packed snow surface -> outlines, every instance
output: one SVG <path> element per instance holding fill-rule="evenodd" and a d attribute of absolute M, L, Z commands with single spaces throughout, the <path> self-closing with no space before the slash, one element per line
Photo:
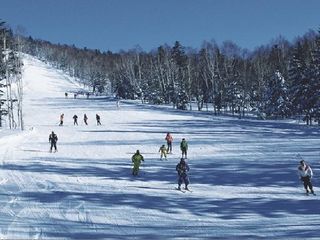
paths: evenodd
<path fill-rule="evenodd" d="M 273 121 L 262 121 L 222 116 L 214 116 L 212 112 L 180 111 L 167 107 L 153 106 L 131 101 L 121 101 L 119 109 L 112 98 L 78 96 L 75 100 L 71 93 L 67 99 L 63 93 L 75 91 L 81 87 L 62 73 L 39 61 L 27 56 L 24 60 L 24 106 L 25 132 L 1 130 L 0 145 L 0 239 L 215 239 L 290 239 L 320 239 L 320 213 L 319 196 L 306 196 L 297 174 L 298 153 L 310 164 L 314 171 L 313 181 L 316 193 L 319 185 L 320 142 L 319 128 L 302 125 L 295 122 Z M 179 144 L 183 137 L 189 142 L 188 160 L 192 193 L 176 191 L 177 179 L 175 167 L 181 158 Z M 168 161 L 160 161 L 159 149 L 168 131 L 173 134 L 173 154 L 168 155 Z M 138 176 L 134 177 L 131 173 L 132 164 L 131 157 L 138 148 L 145 159 Z M 48 138 L 52 130 L 58 134 L 58 152 L 50 154 Z M 79 126 L 73 126 L 73 114 L 78 114 Z M 64 126 L 59 126 L 59 115 L 65 113 Z M 96 126 L 95 113 L 101 116 L 101 126 Z M 87 126 L 82 122 L 85 112 L 89 118 Z"/>

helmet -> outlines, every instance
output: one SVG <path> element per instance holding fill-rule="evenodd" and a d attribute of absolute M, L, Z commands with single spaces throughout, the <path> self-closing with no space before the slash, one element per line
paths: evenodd
<path fill-rule="evenodd" d="M 140 154 L 140 151 L 138 150 L 137 149 L 136 154 Z"/>

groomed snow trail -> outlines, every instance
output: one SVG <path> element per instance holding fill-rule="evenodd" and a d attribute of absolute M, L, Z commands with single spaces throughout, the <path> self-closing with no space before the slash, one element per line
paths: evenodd
<path fill-rule="evenodd" d="M 299 152 L 312 166 L 315 172 L 314 185 L 319 185 L 319 146 L 320 142 L 319 129 L 282 122 L 243 120 L 225 117 L 217 117 L 207 113 L 176 111 L 165 107 L 145 106 L 135 102 L 122 102 L 119 110 L 112 99 L 93 97 L 64 98 L 64 92 L 80 88 L 58 71 L 31 57 L 26 57 L 23 77 L 25 85 L 24 108 L 26 128 L 24 132 L 1 137 L 0 164 L 0 239 L 211 239 L 215 238 L 242 239 L 319 238 L 320 212 L 318 196 L 304 196 L 296 171 L 298 161 L 294 155 Z M 175 167 L 180 158 L 179 143 L 184 136 L 189 142 L 189 161 L 192 192 L 176 192 L 176 176 Z M 160 161 L 158 150 L 164 139 L 166 132 L 172 132 L 174 139 L 173 154 L 168 156 L 168 161 Z M 131 156 L 138 148 L 146 158 L 138 178 L 131 175 Z M 58 134 L 58 153 L 49 153 L 48 136 L 52 130 Z M 95 113 L 101 116 L 102 126 L 96 126 Z M 65 113 L 64 126 L 59 126 L 59 115 Z M 73 126 L 73 114 L 78 114 L 78 126 Z M 88 114 L 88 127 L 83 122 L 83 113 Z"/>

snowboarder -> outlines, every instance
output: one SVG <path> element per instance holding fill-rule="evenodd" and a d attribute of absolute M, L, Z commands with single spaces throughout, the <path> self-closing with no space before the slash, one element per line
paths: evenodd
<path fill-rule="evenodd" d="M 167 151 L 168 153 L 172 153 L 172 144 L 173 138 L 169 132 L 168 132 L 165 138 L 165 139 L 167 142 Z"/>
<path fill-rule="evenodd" d="M 61 114 L 60 117 L 60 122 L 59 126 L 63 126 L 64 116 L 64 114 Z"/>
<path fill-rule="evenodd" d="M 97 113 L 96 116 L 97 125 L 101 125 L 100 118 L 100 117 Z"/>
<path fill-rule="evenodd" d="M 57 151 L 57 146 L 56 144 L 58 140 L 57 136 L 54 132 L 53 130 L 52 132 L 49 136 L 49 141 L 51 144 L 50 148 L 50 152 L 52 152 L 52 148 L 54 147 L 56 153 Z"/>
<path fill-rule="evenodd" d="M 65 98 L 68 98 L 68 94 L 69 93 L 65 92 Z"/>
<path fill-rule="evenodd" d="M 187 158 L 188 143 L 187 142 L 184 137 L 183 139 L 182 137 L 182 140 L 180 144 L 180 148 L 182 152 L 182 159 L 183 157 Z"/>
<path fill-rule="evenodd" d="M 84 120 L 83 118 L 85 125 L 88 125 L 87 121 L 88 119 L 87 115 L 85 113 L 84 116 Z"/>
<path fill-rule="evenodd" d="M 77 118 L 78 120 L 78 116 L 76 115 L 73 116 L 74 121 L 74 125 L 78 125 Z"/>
<path fill-rule="evenodd" d="M 303 160 L 301 160 L 298 168 L 298 172 L 300 177 L 300 179 L 303 183 L 307 196 L 309 193 L 309 189 L 311 193 L 315 195 L 311 181 L 312 175 L 313 177 L 313 172 L 310 166 Z"/>
<path fill-rule="evenodd" d="M 162 158 L 164 157 L 166 161 L 167 159 L 167 150 L 164 144 L 160 147 L 159 151 L 160 153 L 160 160 L 164 159 Z"/>
<path fill-rule="evenodd" d="M 139 168 L 140 166 L 142 161 L 144 161 L 144 157 L 141 155 L 139 150 L 137 150 L 135 154 L 132 157 L 132 161 L 134 165 L 133 168 L 132 175 L 136 176 L 137 174 L 138 176 Z"/>
<path fill-rule="evenodd" d="M 181 184 L 184 183 L 185 185 L 185 189 L 188 190 L 189 180 L 187 172 L 189 172 L 190 169 L 184 158 L 181 158 L 179 163 L 176 166 L 176 170 L 178 174 L 178 190 L 181 190 Z"/>

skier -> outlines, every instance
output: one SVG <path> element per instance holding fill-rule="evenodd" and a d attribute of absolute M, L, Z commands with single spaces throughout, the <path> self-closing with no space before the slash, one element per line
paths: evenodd
<path fill-rule="evenodd" d="M 173 138 L 169 132 L 168 132 L 165 138 L 165 139 L 167 142 L 167 151 L 168 153 L 172 153 L 172 144 Z"/>
<path fill-rule="evenodd" d="M 65 92 L 65 98 L 68 98 L 68 94 L 69 93 Z"/>
<path fill-rule="evenodd" d="M 189 179 L 187 173 L 190 170 L 189 167 L 184 158 L 181 158 L 179 163 L 176 166 L 176 170 L 178 173 L 178 190 L 181 190 L 181 185 L 184 181 L 185 186 L 185 190 L 189 190 L 188 187 L 189 183 Z"/>
<path fill-rule="evenodd" d="M 184 137 L 183 139 L 182 137 L 182 140 L 180 144 L 180 148 L 182 152 L 182 159 L 183 157 L 187 158 L 188 143 L 187 142 Z"/>
<path fill-rule="evenodd" d="M 132 161 L 134 165 L 133 168 L 132 175 L 136 176 L 137 174 L 138 176 L 139 168 L 140 166 L 142 161 L 144 161 L 144 157 L 141 155 L 139 150 L 137 150 L 135 154 L 132 157 Z"/>
<path fill-rule="evenodd" d="M 63 124 L 64 118 L 64 114 L 61 114 L 60 117 L 60 122 L 59 126 L 62 126 Z"/>
<path fill-rule="evenodd" d="M 100 118 L 100 117 L 97 113 L 96 116 L 97 125 L 101 125 Z"/>
<path fill-rule="evenodd" d="M 87 115 L 85 113 L 84 116 L 84 120 L 83 118 L 85 125 L 88 125 L 87 121 L 88 119 Z"/>
<path fill-rule="evenodd" d="M 76 114 L 73 116 L 74 121 L 74 125 L 78 125 L 77 121 L 78 117 Z"/>
<path fill-rule="evenodd" d="M 309 190 L 314 195 L 315 195 L 311 181 L 312 175 L 313 177 L 313 172 L 310 166 L 303 160 L 301 160 L 298 168 L 298 172 L 300 177 L 300 180 L 303 182 L 305 190 L 307 195 L 309 194 Z"/>
<path fill-rule="evenodd" d="M 50 152 L 52 152 L 52 149 L 54 146 L 55 152 L 57 152 L 57 148 L 56 144 L 58 140 L 57 136 L 54 132 L 53 130 L 52 132 L 49 136 L 49 141 L 51 144 L 50 148 Z"/>
<path fill-rule="evenodd" d="M 164 144 L 160 147 L 159 151 L 160 153 L 160 160 L 164 159 L 162 158 L 164 157 L 166 161 L 167 159 L 167 150 Z"/>

